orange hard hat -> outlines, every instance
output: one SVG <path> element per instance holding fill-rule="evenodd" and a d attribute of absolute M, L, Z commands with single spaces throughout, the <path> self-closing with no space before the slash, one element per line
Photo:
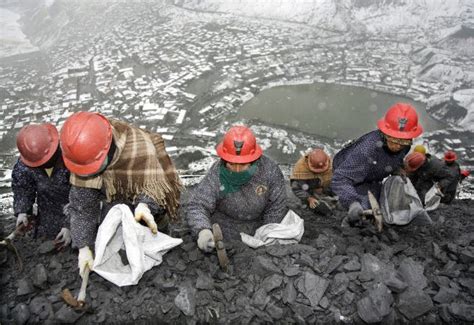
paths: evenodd
<path fill-rule="evenodd" d="M 329 156 L 321 149 L 313 149 L 308 156 L 308 167 L 312 172 L 317 173 L 322 173 L 328 170 L 329 166 Z"/>
<path fill-rule="evenodd" d="M 63 157 L 66 167 L 73 173 L 80 175 L 88 175 L 96 173 L 101 167 L 107 156 L 112 140 L 112 127 L 109 121 L 101 114 L 89 112 L 77 112 L 70 116 L 66 121 L 60 132 L 61 145 Z"/>
<path fill-rule="evenodd" d="M 223 140 L 217 145 L 216 150 L 219 157 L 228 162 L 235 163 L 241 163 L 243 164 L 252 162 L 260 158 L 263 152 L 260 146 L 256 143 L 256 139 L 252 131 L 248 128 L 244 126 L 232 126 L 224 136 Z"/>
<path fill-rule="evenodd" d="M 59 137 L 58 132 L 55 126 L 49 123 L 42 124 L 33 124 L 25 126 L 20 130 L 17 136 L 16 141 L 19 152 L 21 161 L 26 165 L 30 167 L 38 167 L 47 162 L 55 153 L 59 144 Z"/>
<path fill-rule="evenodd" d="M 406 156 L 404 160 L 405 170 L 408 172 L 414 172 L 424 164 L 426 160 L 426 156 L 424 154 L 417 152 L 412 152 Z"/>
<path fill-rule="evenodd" d="M 453 162 L 457 160 L 457 156 L 455 152 L 450 150 L 451 151 L 447 151 L 444 155 L 444 160 L 447 162 Z"/>
<path fill-rule="evenodd" d="M 416 110 L 411 105 L 403 103 L 398 103 L 389 108 L 389 109 L 386 113 L 384 118 L 380 119 L 377 124 L 379 129 L 385 134 L 392 137 L 402 139 L 412 139 L 418 137 L 424 131 L 418 120 L 418 116 Z"/>

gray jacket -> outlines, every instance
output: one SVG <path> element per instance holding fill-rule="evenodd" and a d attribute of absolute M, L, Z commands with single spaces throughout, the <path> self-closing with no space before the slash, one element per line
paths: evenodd
<path fill-rule="evenodd" d="M 188 201 L 183 204 L 185 218 L 195 236 L 203 229 L 211 229 L 213 223 L 219 223 L 225 239 L 240 239 L 240 232 L 244 232 L 250 235 L 254 235 L 255 230 L 264 224 L 281 222 L 287 211 L 285 183 L 283 175 L 276 163 L 266 156 L 262 156 L 257 162 L 257 170 L 249 182 L 242 187 L 240 191 L 223 196 L 220 192 L 219 168 L 222 161 L 215 162 L 205 177 L 195 188 L 191 189 Z"/>

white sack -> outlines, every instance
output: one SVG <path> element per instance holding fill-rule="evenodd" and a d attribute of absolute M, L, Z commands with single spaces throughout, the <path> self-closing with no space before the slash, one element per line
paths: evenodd
<path fill-rule="evenodd" d="M 265 245 L 280 244 L 294 244 L 300 241 L 304 233 L 304 220 L 297 215 L 293 210 L 289 210 L 281 223 L 272 223 L 261 226 L 256 231 L 254 236 L 251 236 L 244 233 L 240 233 L 242 241 L 247 245 L 253 248 L 257 248 Z"/>
<path fill-rule="evenodd" d="M 155 235 L 151 232 L 149 228 L 142 225 L 135 221 L 133 214 L 129 207 L 123 204 L 117 204 L 108 213 L 98 230 L 95 245 L 95 257 L 93 270 L 104 278 L 118 286 L 136 285 L 139 281 L 144 273 L 154 266 L 161 264 L 163 255 L 172 248 L 181 244 L 183 239 L 173 238 L 165 234 L 159 232 Z M 122 248 L 125 250 L 129 265 L 123 265 L 119 252 Z"/>
<path fill-rule="evenodd" d="M 437 209 L 440 203 L 442 196 L 442 194 L 437 185 L 435 183 L 425 195 L 425 210 L 427 211 L 431 211 Z"/>

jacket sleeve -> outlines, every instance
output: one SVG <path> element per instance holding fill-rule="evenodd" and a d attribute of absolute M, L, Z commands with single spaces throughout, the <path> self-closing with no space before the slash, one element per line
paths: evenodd
<path fill-rule="evenodd" d="M 275 165 L 270 178 L 269 198 L 264 211 L 263 216 L 264 224 L 273 223 L 280 223 L 284 217 L 288 210 L 286 196 L 286 191 L 284 177 L 279 167 Z"/>
<path fill-rule="evenodd" d="M 355 185 L 361 183 L 366 179 L 370 169 L 370 167 L 367 163 L 367 158 L 365 158 L 363 153 L 359 152 L 354 152 L 334 170 L 331 186 L 332 191 L 337 195 L 342 206 L 347 209 L 351 203 L 356 201 L 362 204 L 363 207 L 368 208 L 368 198 L 359 195 L 356 190 Z"/>
<path fill-rule="evenodd" d="M 456 181 L 456 177 L 454 173 L 445 165 L 442 165 L 437 168 L 436 174 L 434 176 L 435 181 L 437 181 L 440 188 L 442 192 L 443 192 L 449 188 L 449 185 Z"/>
<path fill-rule="evenodd" d="M 301 180 L 291 179 L 290 182 L 292 191 L 299 199 L 303 201 L 307 201 L 307 199 L 310 195 L 309 190 L 309 186 L 307 186 L 307 182 L 303 180 Z M 306 186 L 308 190 L 302 189 Z"/>
<path fill-rule="evenodd" d="M 188 199 L 184 207 L 185 211 L 184 215 L 187 223 L 189 226 L 193 235 L 197 236 L 202 229 L 211 229 L 212 227 L 210 219 L 211 215 L 215 212 L 219 193 L 219 178 L 215 164 L 208 173 L 197 186 L 189 190 L 190 192 Z"/>
<path fill-rule="evenodd" d="M 69 195 L 69 203 L 65 207 L 65 213 L 70 219 L 70 228 L 73 246 L 80 248 L 87 246 L 93 247 L 97 233 L 97 229 L 101 214 L 101 209 L 100 202 L 102 196 L 100 190 L 88 188 L 79 187 L 72 185 Z"/>
<path fill-rule="evenodd" d="M 37 185 L 31 170 L 19 160 L 18 160 L 14 166 L 12 173 L 12 180 L 13 202 L 14 212 L 16 216 L 20 213 L 24 213 L 31 214 L 33 205 L 36 199 L 37 189 Z"/>

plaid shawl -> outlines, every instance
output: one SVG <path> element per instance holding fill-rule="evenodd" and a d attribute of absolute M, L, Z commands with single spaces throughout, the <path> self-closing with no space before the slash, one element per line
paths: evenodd
<path fill-rule="evenodd" d="M 301 180 L 308 180 L 317 178 L 321 179 L 321 183 L 323 188 L 328 188 L 331 182 L 333 172 L 332 171 L 332 159 L 329 160 L 329 166 L 328 170 L 322 173 L 315 173 L 310 170 L 308 166 L 308 155 L 305 155 L 298 160 L 293 169 L 290 179 Z"/>
<path fill-rule="evenodd" d="M 105 188 L 108 203 L 117 200 L 130 200 L 134 201 L 139 194 L 145 194 L 167 209 L 168 214 L 172 220 L 176 221 L 178 217 L 177 210 L 182 186 L 174 166 L 165 149 L 164 141 L 159 134 L 150 132 L 131 126 L 126 123 L 110 119 L 113 129 L 113 139 L 117 148 L 111 163 L 101 175 L 85 179 L 71 173 L 71 184 L 80 187 L 85 187 L 99 189 Z"/>

